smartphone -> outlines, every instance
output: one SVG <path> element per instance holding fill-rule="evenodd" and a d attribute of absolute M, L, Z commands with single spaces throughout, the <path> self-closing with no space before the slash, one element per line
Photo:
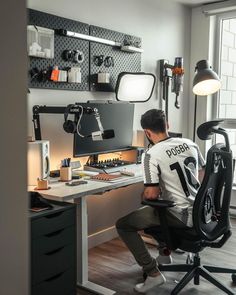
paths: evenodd
<path fill-rule="evenodd" d="M 75 186 L 83 184 L 87 184 L 88 182 L 84 180 L 77 180 L 79 181 L 67 182 L 66 181 L 65 185 L 70 186 Z"/>

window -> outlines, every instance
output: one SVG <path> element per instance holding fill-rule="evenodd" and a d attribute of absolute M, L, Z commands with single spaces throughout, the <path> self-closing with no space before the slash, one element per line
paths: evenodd
<path fill-rule="evenodd" d="M 219 92 L 217 110 L 217 117 L 220 118 L 225 119 L 225 124 L 224 126 L 228 131 L 231 149 L 232 149 L 233 155 L 236 159 L 236 11 L 233 15 L 231 12 L 231 14 L 220 16 L 218 20 L 219 50 L 219 70 L 218 72 L 222 82 L 222 87 Z M 223 140 L 219 137 L 216 137 L 216 141 Z M 236 185 L 236 173 L 235 171 L 234 182 Z"/>

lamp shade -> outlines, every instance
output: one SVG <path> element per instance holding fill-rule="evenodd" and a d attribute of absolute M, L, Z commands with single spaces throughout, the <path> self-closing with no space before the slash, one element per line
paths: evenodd
<path fill-rule="evenodd" d="M 203 96 L 212 94 L 216 92 L 220 89 L 221 85 L 221 84 L 220 80 L 217 74 L 213 71 L 209 65 L 209 62 L 206 60 L 202 60 L 197 63 L 196 68 L 196 74 L 193 81 L 193 93 L 200 96 Z"/>
<path fill-rule="evenodd" d="M 116 91 L 116 99 L 120 101 L 131 102 L 143 102 L 147 101 L 151 98 L 154 88 L 156 79 L 154 75 L 150 73 L 136 72 L 138 73 L 128 72 L 123 72 L 118 75 L 118 76 L 115 93 Z"/>

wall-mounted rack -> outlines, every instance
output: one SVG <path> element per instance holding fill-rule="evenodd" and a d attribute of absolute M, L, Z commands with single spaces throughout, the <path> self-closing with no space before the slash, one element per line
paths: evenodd
<path fill-rule="evenodd" d="M 41 27 L 55 31 L 54 38 L 54 56 L 50 58 L 39 58 L 39 56 L 30 56 L 29 81 L 29 88 L 59 89 L 81 91 L 97 91 L 114 92 L 117 79 L 120 72 L 141 72 L 141 66 L 141 38 L 133 36 L 107 29 L 90 25 L 74 20 L 65 18 L 35 10 L 29 9 L 28 25 L 35 27 Z M 71 53 L 80 52 L 81 63 L 69 53 Z M 99 63 L 94 61 L 99 57 Z M 55 75 L 52 73 L 55 69 Z M 65 52 L 67 54 L 65 59 Z"/>

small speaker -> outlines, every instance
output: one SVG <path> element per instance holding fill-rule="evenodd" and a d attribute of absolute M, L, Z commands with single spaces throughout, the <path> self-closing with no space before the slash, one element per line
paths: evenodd
<path fill-rule="evenodd" d="M 28 142 L 28 185 L 37 185 L 37 178 L 42 179 L 48 178 L 50 169 L 49 164 L 49 141 L 43 140 L 39 140 L 41 141 Z"/>

